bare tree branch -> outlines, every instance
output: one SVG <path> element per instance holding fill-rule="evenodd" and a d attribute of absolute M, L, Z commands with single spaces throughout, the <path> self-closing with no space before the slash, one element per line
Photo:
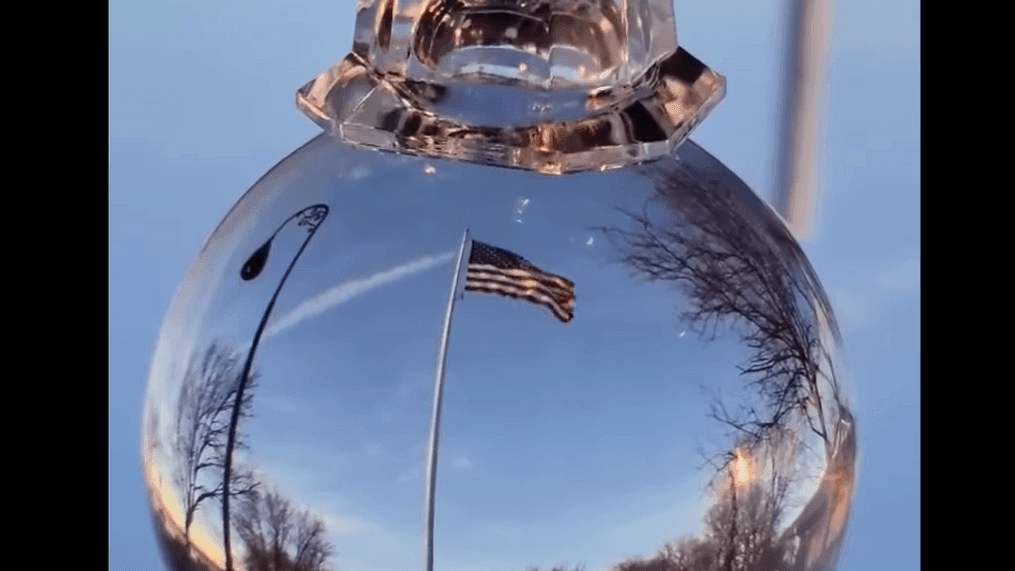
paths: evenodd
<path fill-rule="evenodd" d="M 246 547 L 245 563 L 248 571 L 324 571 L 326 560 L 333 554 L 333 546 L 327 541 L 325 525 L 321 519 L 314 516 L 307 510 L 300 511 L 291 501 L 274 489 L 265 493 L 255 491 L 245 496 L 234 519 L 235 529 Z"/>
<path fill-rule="evenodd" d="M 710 416 L 757 443 L 765 440 L 774 429 L 799 419 L 816 435 L 827 443 L 829 421 L 822 398 L 840 399 L 829 353 L 817 335 L 821 321 L 837 335 L 828 303 L 810 267 L 796 243 L 783 228 L 764 223 L 718 186 L 704 187 L 677 169 L 658 178 L 659 194 L 653 201 L 665 214 L 650 215 L 650 201 L 640 213 L 619 209 L 631 222 L 630 227 L 599 228 L 622 253 L 622 260 L 635 276 L 651 281 L 669 281 L 686 294 L 690 305 L 681 315 L 702 337 L 713 338 L 722 325 L 738 330 L 744 343 L 753 353 L 739 371 L 758 395 L 763 408 L 744 406 L 733 412 L 718 402 Z M 831 388 L 831 395 L 822 395 L 819 384 Z"/>
<path fill-rule="evenodd" d="M 174 481 L 180 488 L 183 497 L 185 520 L 184 526 L 186 539 L 189 545 L 189 530 L 197 510 L 206 499 L 222 498 L 222 472 L 224 465 L 224 449 L 230 413 L 236 396 L 241 364 L 240 355 L 232 352 L 218 344 L 213 343 L 196 359 L 191 361 L 182 384 L 177 405 L 174 449 L 177 461 L 174 467 Z M 253 490 L 256 485 L 250 471 L 238 470 L 233 473 L 230 497 L 241 496 Z M 241 406 L 243 417 L 249 417 L 254 392 L 248 389 Z M 257 386 L 255 381 L 250 387 Z"/>

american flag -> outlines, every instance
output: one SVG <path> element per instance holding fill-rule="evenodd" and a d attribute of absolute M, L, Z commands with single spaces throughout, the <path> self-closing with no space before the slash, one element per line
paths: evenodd
<path fill-rule="evenodd" d="M 573 282 L 563 277 L 542 271 L 523 258 L 511 252 L 473 240 L 466 277 L 465 290 L 511 297 L 524 300 L 548 308 L 561 322 L 568 323 L 572 320 L 575 301 Z"/>

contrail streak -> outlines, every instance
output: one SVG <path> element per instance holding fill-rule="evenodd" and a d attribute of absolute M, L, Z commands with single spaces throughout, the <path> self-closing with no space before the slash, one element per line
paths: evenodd
<path fill-rule="evenodd" d="M 365 278 L 340 284 L 306 301 L 287 314 L 273 321 L 266 332 L 266 336 L 271 336 L 344 303 L 359 295 L 376 288 L 399 280 L 410 275 L 435 267 L 450 260 L 454 253 L 449 252 L 427 257 L 409 263 L 376 273 Z"/>

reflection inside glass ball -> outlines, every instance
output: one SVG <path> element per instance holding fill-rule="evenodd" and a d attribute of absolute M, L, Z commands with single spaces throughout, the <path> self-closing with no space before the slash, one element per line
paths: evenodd
<path fill-rule="evenodd" d="M 153 359 L 145 405 L 142 443 L 151 510 L 170 569 L 384 570 L 426 568 L 453 570 L 755 570 L 832 568 L 845 532 L 855 479 L 856 435 L 836 327 L 825 293 L 799 247 L 769 208 L 692 142 L 652 163 L 604 172 L 556 176 L 353 149 L 322 134 L 275 167 L 242 198 L 214 231 L 188 272 L 167 315 Z"/>

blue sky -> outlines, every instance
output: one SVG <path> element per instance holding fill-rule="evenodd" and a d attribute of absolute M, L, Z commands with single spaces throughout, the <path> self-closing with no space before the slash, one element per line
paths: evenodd
<path fill-rule="evenodd" d="M 110 2 L 110 233 L 109 530 L 110 570 L 161 568 L 145 504 L 138 451 L 141 399 L 158 327 L 184 271 L 213 227 L 241 193 L 280 159 L 319 131 L 293 107 L 293 91 L 350 50 L 354 2 L 234 2 L 158 1 L 142 3 Z M 816 238 L 802 244 L 832 300 L 844 336 L 861 434 L 861 467 L 850 532 L 841 570 L 919 569 L 919 310 L 920 292 L 919 205 L 919 3 L 862 1 L 834 5 L 835 24 L 827 98 L 826 147 L 821 173 L 823 188 Z M 691 137 L 763 195 L 774 177 L 775 129 L 785 5 L 779 2 L 677 2 L 675 11 L 680 45 L 727 77 L 727 97 Z"/>

